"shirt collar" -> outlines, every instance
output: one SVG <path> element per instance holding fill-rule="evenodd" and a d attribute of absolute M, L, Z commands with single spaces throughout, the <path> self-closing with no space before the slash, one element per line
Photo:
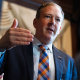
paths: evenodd
<path fill-rule="evenodd" d="M 38 39 L 34 37 L 33 44 L 33 46 L 37 46 L 42 44 Z M 50 50 L 52 53 L 52 44 L 47 44 L 49 45 L 46 45 Z"/>

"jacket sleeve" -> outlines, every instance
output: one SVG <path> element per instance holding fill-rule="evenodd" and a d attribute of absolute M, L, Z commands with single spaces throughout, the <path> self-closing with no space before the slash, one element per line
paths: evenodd
<path fill-rule="evenodd" d="M 73 73 L 72 77 L 73 79 L 71 80 L 78 80 L 77 68 L 76 67 L 75 63 L 73 63 L 73 72 L 71 73 Z"/>
<path fill-rule="evenodd" d="M 3 61 L 5 53 L 5 51 L 1 52 L 0 53 L 0 68 L 1 68 Z"/>

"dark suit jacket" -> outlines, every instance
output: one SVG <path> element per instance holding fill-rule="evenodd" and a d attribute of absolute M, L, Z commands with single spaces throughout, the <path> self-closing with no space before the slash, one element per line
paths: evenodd
<path fill-rule="evenodd" d="M 75 58 L 76 66 L 77 66 L 78 78 L 80 80 L 80 53 L 78 53 L 78 54 Z"/>
<path fill-rule="evenodd" d="M 29 46 L 19 46 L 15 47 L 10 50 L 7 51 L 5 55 L 4 61 L 1 70 L 0 68 L 0 73 L 4 72 L 4 80 L 33 80 L 34 69 L 33 56 L 33 47 L 31 43 Z M 64 53 L 57 49 L 53 46 L 53 50 L 55 65 L 55 70 L 56 68 L 55 72 L 56 76 L 55 75 L 56 80 L 77 80 L 77 74 L 73 59 L 68 56 Z"/>

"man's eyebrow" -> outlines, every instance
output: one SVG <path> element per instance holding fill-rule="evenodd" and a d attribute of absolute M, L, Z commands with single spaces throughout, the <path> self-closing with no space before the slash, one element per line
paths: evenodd
<path fill-rule="evenodd" d="M 57 16 L 57 18 L 61 19 L 61 17 Z"/>
<path fill-rule="evenodd" d="M 47 13 L 43 13 L 47 15 L 51 15 L 53 14 Z"/>
<path fill-rule="evenodd" d="M 62 19 L 62 17 L 60 16 L 55 16 L 58 18 Z"/>

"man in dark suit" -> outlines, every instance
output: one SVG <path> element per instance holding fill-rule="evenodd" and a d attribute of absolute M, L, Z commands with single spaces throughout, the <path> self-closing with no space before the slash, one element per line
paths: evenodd
<path fill-rule="evenodd" d="M 3 73 L 4 73 L 4 80 L 37 80 L 38 78 L 38 68 L 40 53 L 41 51 L 39 47 L 37 46 L 42 45 L 45 47 L 49 47 L 48 48 L 46 52 L 48 53 L 49 59 L 49 72 L 50 78 L 48 79 L 43 79 L 44 77 L 41 79 L 39 80 L 77 80 L 77 73 L 76 68 L 74 62 L 74 60 L 70 57 L 61 51 L 57 49 L 53 46 L 53 42 L 56 37 L 59 33 L 61 25 L 62 22 L 64 18 L 64 14 L 60 6 L 53 2 L 47 2 L 45 3 L 38 8 L 37 12 L 36 17 L 33 22 L 34 27 L 36 28 L 36 32 L 35 37 L 33 41 L 34 42 L 28 43 L 30 45 L 22 45 L 16 46 L 7 50 L 4 56 L 3 64 L 1 66 L 0 70 L 0 74 Z M 18 36 L 23 34 L 15 34 L 18 35 Z M 20 30 L 22 29 L 20 29 L 19 32 L 21 32 Z M 32 39 L 31 40 L 32 42 Z M 25 41 L 26 43 L 26 40 Z"/>

